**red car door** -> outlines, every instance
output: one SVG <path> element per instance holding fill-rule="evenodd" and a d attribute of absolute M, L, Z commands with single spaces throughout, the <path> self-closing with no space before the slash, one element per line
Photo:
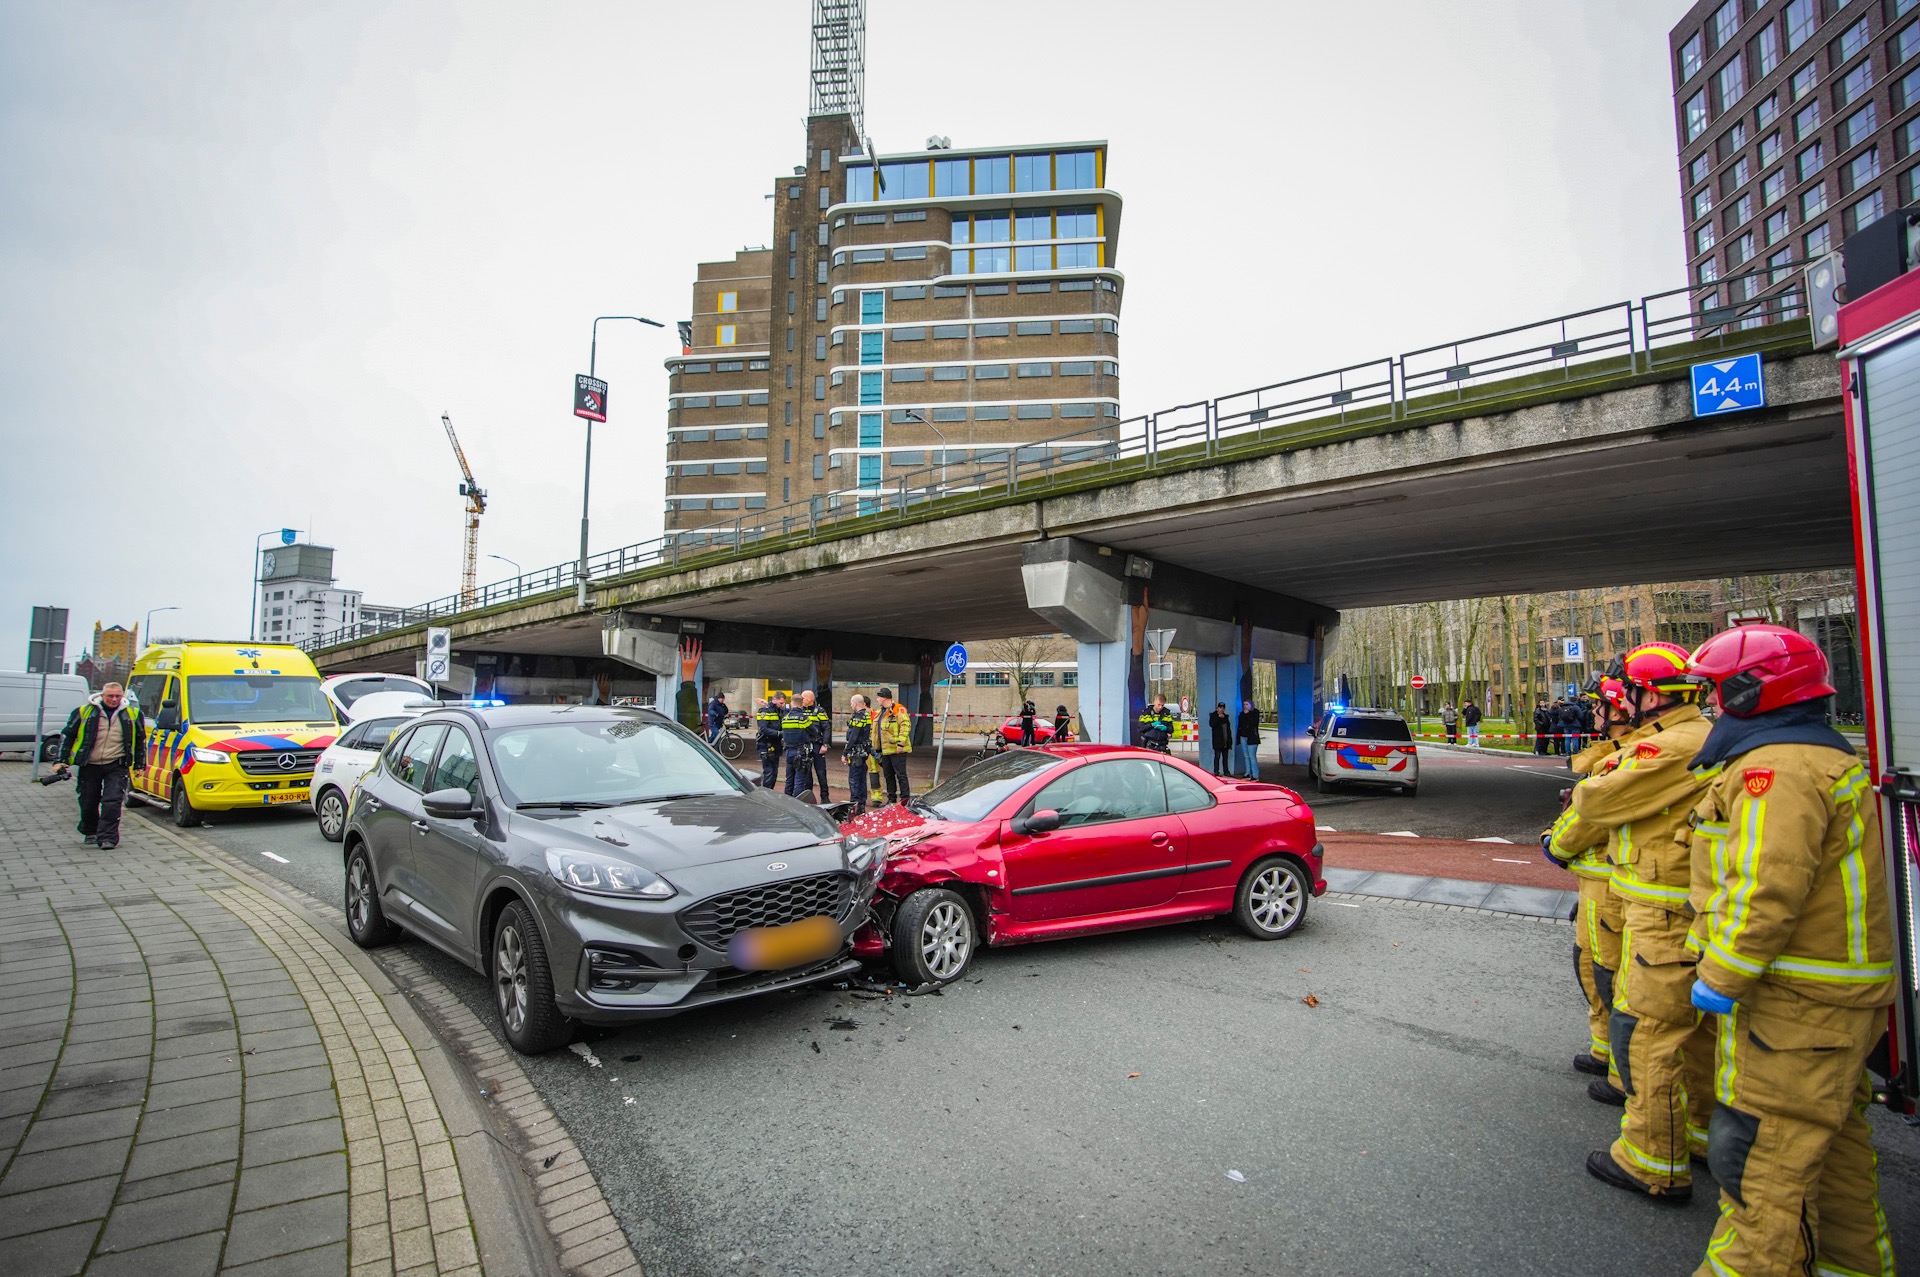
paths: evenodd
<path fill-rule="evenodd" d="M 1166 903 L 1178 891 L 1187 861 L 1187 833 L 1180 818 L 1169 813 L 1160 764 L 1151 758 L 1124 758 L 1090 762 L 1050 781 L 1022 811 L 1057 810 L 1063 819 L 1060 829 L 1029 835 L 1003 829 L 1002 844 L 1013 916 L 1024 922 L 1118 912 Z"/>

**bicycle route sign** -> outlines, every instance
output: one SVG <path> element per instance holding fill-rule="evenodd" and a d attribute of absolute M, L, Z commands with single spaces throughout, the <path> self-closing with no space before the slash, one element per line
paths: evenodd
<path fill-rule="evenodd" d="M 957 642 L 949 647 L 944 656 L 944 666 L 951 678 L 958 679 L 964 672 L 968 663 L 968 655 L 964 646 Z"/>

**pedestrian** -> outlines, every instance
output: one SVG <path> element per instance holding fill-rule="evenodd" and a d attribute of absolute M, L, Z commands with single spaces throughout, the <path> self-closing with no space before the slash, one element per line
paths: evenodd
<path fill-rule="evenodd" d="M 1260 717 L 1251 700 L 1243 700 L 1242 710 L 1238 716 L 1236 730 L 1236 750 L 1240 757 L 1240 767 L 1235 768 L 1243 778 L 1257 781 L 1260 777 L 1258 758 L 1258 751 L 1260 743 Z"/>
<path fill-rule="evenodd" d="M 717 742 L 725 727 L 728 711 L 724 692 L 716 689 L 713 693 L 706 707 L 707 740 L 711 744 Z"/>
<path fill-rule="evenodd" d="M 1695 961 L 1686 946 L 1695 915 L 1690 899 L 1689 818 L 1708 784 L 1690 768 L 1710 730 L 1697 708 L 1702 683 L 1687 672 L 1687 650 L 1669 642 L 1642 643 L 1615 662 L 1601 688 L 1612 719 L 1624 718 L 1629 728 L 1612 757 L 1573 790 L 1571 806 L 1555 824 L 1547 850 L 1550 859 L 1564 864 L 1573 845 L 1592 845 L 1586 830 L 1605 832 L 1613 892 L 1622 901 L 1622 943 L 1609 1023 L 1610 1078 L 1589 1083 L 1589 1097 L 1626 1108 L 1617 1140 L 1585 1161 L 1590 1175 L 1623 1190 L 1672 1203 L 1691 1199 L 1691 1153 L 1704 1150 L 1712 1104 L 1709 1091 L 1716 1025 L 1701 1019 L 1688 1000 Z M 1582 719 L 1588 711 L 1576 702 L 1567 707 Z"/>
<path fill-rule="evenodd" d="M 1480 728 L 1482 712 L 1475 702 L 1470 699 L 1464 702 L 1461 711 L 1461 720 L 1466 729 L 1469 747 L 1478 748 L 1480 744 Z"/>
<path fill-rule="evenodd" d="M 1714 684 L 1719 716 L 1693 766 L 1711 787 L 1693 814 L 1695 856 L 1706 903 L 1694 931 L 1700 956 L 1690 1001 L 1721 1020 L 1708 1164 L 1721 1189 L 1718 1221 L 1699 1272 L 1765 1275 L 1806 1272 L 1891 1274 L 1895 1261 L 1879 1194 L 1869 1112 L 1875 1093 L 1864 1061 L 1886 1030 L 1898 972 L 1873 777 L 1827 720 L 1834 693 L 1824 652 L 1795 629 L 1755 623 L 1715 635 L 1695 650 L 1688 670 Z"/>
<path fill-rule="evenodd" d="M 786 764 L 786 778 L 784 793 L 811 802 L 815 759 L 817 755 L 817 729 L 814 710 L 808 699 L 809 694 L 804 692 L 794 702 L 788 705 L 781 719 L 781 746 Z"/>
<path fill-rule="evenodd" d="M 855 694 L 850 699 L 850 709 L 843 744 L 843 758 L 848 768 L 848 782 L 853 816 L 862 814 L 867 810 L 869 792 L 867 779 L 868 761 L 873 751 L 873 717 L 869 712 L 865 695 Z"/>
<path fill-rule="evenodd" d="M 759 753 L 762 769 L 760 783 L 762 788 L 772 790 L 778 786 L 779 767 L 782 750 L 782 724 L 786 707 L 784 694 L 772 691 L 756 713 L 756 747 Z"/>
<path fill-rule="evenodd" d="M 1538 699 L 1532 713 L 1534 741 L 1534 754 L 1545 756 L 1549 751 L 1551 720 L 1548 708 L 1544 697 Z"/>
<path fill-rule="evenodd" d="M 1169 744 L 1176 725 L 1176 718 L 1166 705 L 1164 694 L 1155 694 L 1151 705 L 1139 717 L 1141 743 L 1145 748 L 1164 753 L 1169 752 Z"/>
<path fill-rule="evenodd" d="M 1019 714 L 1021 736 L 1019 744 L 1024 747 L 1032 747 L 1037 743 L 1036 730 L 1037 709 L 1032 699 L 1026 699 L 1022 704 Z"/>
<path fill-rule="evenodd" d="M 830 708 L 819 702 L 811 688 L 801 692 L 801 705 L 809 712 L 814 736 L 814 751 L 811 757 L 812 777 L 817 784 L 820 804 L 831 802 L 827 778 L 827 760 L 830 747 L 832 719 Z"/>
<path fill-rule="evenodd" d="M 1225 702 L 1220 701 L 1208 718 L 1213 755 L 1211 770 L 1215 776 L 1226 776 L 1230 766 L 1230 757 L 1234 743 L 1234 723 Z"/>
<path fill-rule="evenodd" d="M 1053 723 L 1053 730 L 1052 743 L 1058 744 L 1071 742 L 1073 736 L 1071 725 L 1071 716 L 1063 703 L 1056 707 Z"/>
<path fill-rule="evenodd" d="M 912 721 L 904 706 L 895 701 L 891 690 L 884 687 L 878 690 L 880 762 L 886 785 L 887 802 L 904 804 L 911 801 L 911 792 L 907 769 L 907 761 L 912 749 Z"/>
<path fill-rule="evenodd" d="M 1450 745 L 1458 743 L 1459 712 L 1449 700 L 1442 705 L 1441 718 L 1447 741 Z"/>
<path fill-rule="evenodd" d="M 79 832 L 83 842 L 108 851 L 118 845 L 122 811 L 130 786 L 130 771 L 136 759 L 145 758 L 146 736 L 145 719 L 137 706 L 126 702 L 123 685 L 109 681 L 97 695 L 71 713 L 63 729 L 60 744 L 62 761 L 78 769 Z"/>

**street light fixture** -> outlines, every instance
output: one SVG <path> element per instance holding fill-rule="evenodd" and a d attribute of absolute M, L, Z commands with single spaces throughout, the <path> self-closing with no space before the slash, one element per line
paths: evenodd
<path fill-rule="evenodd" d="M 588 548 L 591 460 L 591 441 L 593 422 L 589 419 L 586 423 L 585 461 L 583 467 L 583 498 L 579 555 L 577 570 L 579 606 L 584 609 L 588 603 Z M 597 325 L 604 320 L 627 320 L 664 329 L 663 323 L 645 317 L 626 315 L 607 315 L 594 318 L 591 334 L 589 378 L 595 377 L 597 356 Z"/>
<path fill-rule="evenodd" d="M 502 555 L 489 553 L 484 557 L 501 561 L 510 565 L 514 570 L 517 579 L 523 574 L 520 563 L 517 561 Z"/>
<path fill-rule="evenodd" d="M 940 487 L 940 495 L 944 497 L 947 478 L 948 446 L 942 431 L 917 410 L 908 409 L 902 414 L 905 419 L 927 425 L 941 442 Z"/>
<path fill-rule="evenodd" d="M 259 636 L 257 630 L 260 587 L 261 539 L 267 536 L 279 536 L 284 544 L 291 544 L 301 530 L 289 528 L 281 528 L 257 533 L 252 572 L 252 597 L 250 604 L 249 641 L 257 641 Z"/>
<path fill-rule="evenodd" d="M 178 606 L 168 606 L 149 609 L 146 614 L 141 633 L 144 637 L 144 642 L 150 644 L 152 640 L 151 633 L 151 618 L 156 613 L 181 610 Z"/>

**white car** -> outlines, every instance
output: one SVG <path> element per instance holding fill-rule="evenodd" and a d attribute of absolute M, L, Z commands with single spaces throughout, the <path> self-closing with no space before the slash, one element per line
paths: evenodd
<path fill-rule="evenodd" d="M 356 712 L 354 707 L 361 698 L 374 694 L 400 693 L 426 700 L 434 700 L 437 696 L 432 686 L 419 679 L 406 675 L 373 672 L 330 676 L 322 682 L 322 692 L 335 707 L 339 718 L 345 724 L 368 716 L 365 711 Z"/>
<path fill-rule="evenodd" d="M 354 722 L 318 757 L 311 785 L 311 804 L 321 833 L 328 841 L 339 842 L 343 836 L 354 791 L 363 776 L 375 765 L 385 744 L 400 726 L 432 706 L 431 702 L 416 699 L 414 707 Z"/>

